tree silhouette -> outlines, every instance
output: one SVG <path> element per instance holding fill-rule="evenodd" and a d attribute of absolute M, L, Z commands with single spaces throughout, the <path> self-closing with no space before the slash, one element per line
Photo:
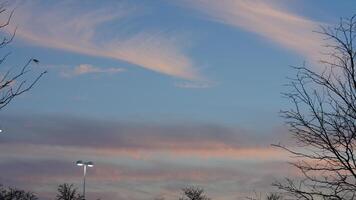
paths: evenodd
<path fill-rule="evenodd" d="M 56 200 L 84 200 L 83 196 L 78 192 L 77 188 L 74 187 L 73 184 L 65 184 L 67 183 L 59 185 L 57 191 Z"/>
<path fill-rule="evenodd" d="M 292 135 L 296 140 L 297 148 L 291 148 L 281 145 L 274 145 L 286 150 L 299 159 L 292 164 L 302 173 L 302 179 L 298 180 L 286 178 L 285 181 L 274 183 L 274 185 L 283 190 L 289 195 L 297 199 L 335 199 L 350 200 L 356 198 L 356 117 L 356 71 L 355 60 L 356 56 L 354 39 L 356 39 L 356 15 L 348 19 L 341 19 L 340 23 L 335 27 L 322 27 L 320 32 L 325 38 L 328 43 L 326 46 L 328 50 L 328 59 L 320 61 L 325 67 L 324 72 L 316 72 L 311 70 L 304 65 L 301 67 L 295 67 L 297 74 L 295 78 L 291 79 L 290 86 L 292 90 L 284 95 L 293 103 L 293 109 L 282 111 L 282 114 L 289 128 Z"/>
<path fill-rule="evenodd" d="M 201 188 L 197 187 L 185 187 L 187 188 L 183 188 L 182 190 L 184 194 L 184 196 L 178 199 L 181 200 L 210 200 L 210 198 L 209 198 L 203 194 L 204 192 L 205 191 Z"/>
<path fill-rule="evenodd" d="M 0 200 L 38 200 L 37 196 L 34 193 L 25 191 L 24 190 L 20 190 L 15 188 L 6 188 L 1 185 L 0 186 Z"/>
<path fill-rule="evenodd" d="M 14 98 L 30 90 L 39 80 L 47 72 L 44 71 L 37 75 L 31 80 L 29 82 L 28 78 L 30 74 L 31 70 L 31 64 L 38 64 L 40 60 L 31 58 L 22 66 L 18 72 L 12 73 L 11 69 L 4 72 L 0 73 L 0 110 L 10 103 Z M 7 5 L 8 4 L 4 3 L 0 4 L 0 5 L 0 49 L 4 49 L 13 39 L 16 33 L 16 29 L 9 34 L 6 29 L 10 23 L 15 10 L 8 12 Z M 0 65 L 4 65 L 4 63 L 10 54 L 11 53 L 5 53 L 0 59 Z"/>
<path fill-rule="evenodd" d="M 276 193 L 270 193 L 266 195 L 265 199 L 268 200 L 282 200 L 283 198 L 284 197 L 280 194 Z M 247 197 L 248 200 L 262 200 L 263 198 L 262 199 L 262 194 L 260 193 L 255 192 L 255 197 Z"/>
<path fill-rule="evenodd" d="M 275 193 L 271 193 L 267 195 L 266 200 L 282 200 L 283 199 L 282 195 Z"/>

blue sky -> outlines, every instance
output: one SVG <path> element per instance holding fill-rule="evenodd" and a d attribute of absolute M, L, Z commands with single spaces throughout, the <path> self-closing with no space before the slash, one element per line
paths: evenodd
<path fill-rule="evenodd" d="M 97 165 L 91 181 L 93 195 L 116 199 L 145 199 L 159 196 L 174 199 L 183 185 L 196 184 L 205 187 L 211 196 L 221 199 L 235 199 L 252 192 L 251 188 L 261 191 L 270 190 L 270 183 L 277 178 L 295 173 L 283 164 L 289 158 L 282 153 L 270 148 L 269 144 L 280 140 L 286 142 L 287 132 L 278 114 L 279 110 L 288 108 L 288 103 L 280 94 L 287 89 L 284 85 L 293 72 L 289 66 L 307 62 L 314 71 L 322 69 L 318 62 L 324 41 L 315 31 L 321 25 L 326 26 L 336 24 L 341 17 L 351 17 L 356 7 L 355 1 L 308 0 L 192 0 L 163 0 L 147 1 L 143 0 L 117 1 L 37 1 L 18 1 L 13 5 L 16 9 L 12 23 L 8 30 L 18 27 L 15 41 L 2 52 L 12 51 L 5 66 L 20 66 L 32 57 L 40 60 L 40 64 L 32 66 L 33 72 L 50 71 L 33 90 L 15 100 L 0 113 L 1 127 L 9 133 L 0 137 L 2 157 L 0 167 L 15 177 L 5 176 L 0 179 L 50 196 L 54 186 L 61 181 L 74 182 L 80 187 L 80 173 L 72 164 L 77 158 L 93 160 Z M 43 175 L 38 172 L 42 169 L 38 163 L 52 167 Z M 20 177 L 23 171 L 34 175 L 26 178 Z M 282 166 L 284 175 L 275 170 L 275 166 Z M 30 165 L 21 171 L 19 165 Z"/>

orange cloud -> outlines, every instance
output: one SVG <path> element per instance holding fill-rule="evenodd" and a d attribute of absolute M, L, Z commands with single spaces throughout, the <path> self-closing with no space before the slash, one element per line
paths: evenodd
<path fill-rule="evenodd" d="M 177 147 L 172 149 L 168 148 L 157 149 L 133 148 L 108 148 L 102 147 L 98 148 L 80 147 L 65 147 L 53 145 L 35 145 L 29 144 L 25 145 L 21 144 L 16 145 L 14 144 L 7 145 L 3 143 L 1 149 L 6 150 L 8 156 L 17 156 L 25 158 L 28 157 L 36 157 L 40 159 L 49 159 L 55 155 L 62 159 L 71 159 L 72 157 L 77 155 L 83 157 L 98 157 L 110 160 L 114 160 L 118 158 L 127 158 L 139 160 L 150 160 L 160 158 L 171 159 L 169 158 L 182 159 L 186 159 L 190 158 L 206 160 L 213 159 L 221 159 L 251 161 L 261 162 L 266 161 L 286 161 L 290 159 L 288 153 L 279 149 L 270 147 L 262 148 L 226 148 L 210 147 L 197 149 L 186 147 Z M 31 154 L 26 154 L 26 152 L 31 152 Z"/>

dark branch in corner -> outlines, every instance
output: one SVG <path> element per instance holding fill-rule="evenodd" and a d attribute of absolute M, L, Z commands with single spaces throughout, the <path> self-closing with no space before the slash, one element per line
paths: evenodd
<path fill-rule="evenodd" d="M 6 106 L 16 97 L 28 91 L 33 88 L 36 84 L 43 76 L 48 71 L 44 71 L 37 75 L 34 79 L 30 81 L 26 79 L 26 75 L 31 71 L 30 66 L 32 62 L 37 64 L 40 62 L 36 59 L 32 58 L 24 65 L 18 73 L 12 74 L 11 69 L 5 72 L 0 79 L 0 110 Z M 0 39 L 0 48 L 3 48 L 13 41 L 14 37 L 15 37 L 17 28 L 10 34 L 6 34 L 6 31 L 4 30 L 10 23 L 14 13 L 13 9 L 6 17 L 5 23 L 0 24 L 0 28 L 4 33 L 3 39 Z M 0 14 L 6 14 L 7 9 L 5 4 L 0 4 Z M 0 60 L 0 64 L 3 64 L 6 60 L 10 53 L 6 53 Z"/>

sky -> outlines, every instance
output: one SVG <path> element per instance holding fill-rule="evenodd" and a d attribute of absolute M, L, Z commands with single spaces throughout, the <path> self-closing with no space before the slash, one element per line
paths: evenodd
<path fill-rule="evenodd" d="M 1 31 L 9 34 L 17 27 L 15 39 L 10 45 L 0 50 L 2 55 L 12 52 L 0 69 L 2 75 L 9 67 L 16 71 L 31 58 L 37 58 L 41 63 L 31 65 L 32 72 L 26 77 L 30 80 L 44 70 L 49 71 L 31 91 L 20 96 L 0 111 L 0 126 L 3 131 L 0 136 L 0 183 L 33 191 L 43 199 L 53 199 L 58 183 L 73 183 L 81 191 L 82 169 L 74 165 L 76 160 L 93 161 L 95 166 L 87 171 L 87 199 L 143 200 L 163 197 L 168 200 L 179 199 L 182 187 L 197 186 L 204 188 L 208 196 L 214 199 L 229 200 L 242 199 L 257 192 L 262 194 L 275 190 L 270 184 L 286 177 L 298 177 L 298 173 L 287 162 L 292 159 L 286 152 L 273 148 L 271 144 L 280 142 L 289 146 L 294 146 L 279 114 L 280 110 L 287 109 L 292 105 L 280 94 L 289 90 L 285 85 L 294 72 L 290 66 L 297 66 L 305 63 L 313 70 L 323 70 L 318 61 L 323 58 L 325 40 L 316 32 L 322 26 L 336 25 L 341 17 L 349 17 L 355 14 L 356 1 L 314 0 L 163 0 L 54 1 L 35 0 L 30 1 L 15 1 L 7 6 L 8 12 L 2 15 L 3 22 L 11 10 L 15 9 L 10 25 Z"/>

